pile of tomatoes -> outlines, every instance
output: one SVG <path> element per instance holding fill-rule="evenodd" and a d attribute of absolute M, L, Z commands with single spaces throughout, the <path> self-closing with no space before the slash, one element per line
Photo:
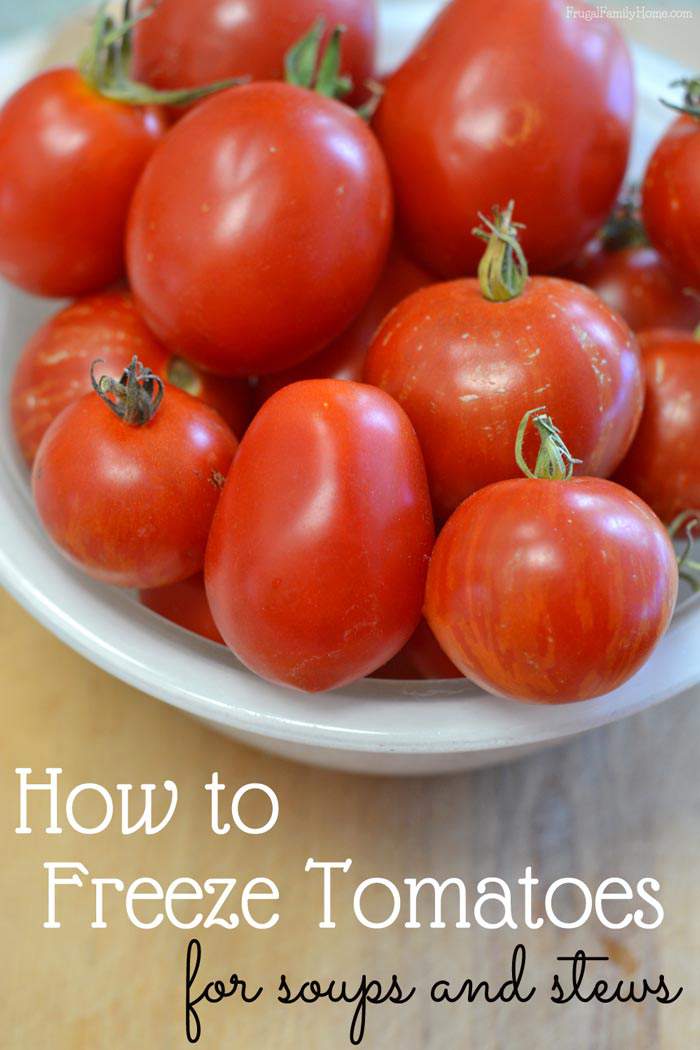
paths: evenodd
<path fill-rule="evenodd" d="M 700 504 L 700 285 L 700 82 L 688 81 L 674 122 L 653 155 L 639 198 L 616 205 L 628 162 L 635 85 L 627 47 L 615 26 L 576 0 L 504 0 L 497 14 L 482 0 L 451 0 L 402 66 L 380 84 L 373 80 L 376 20 L 373 0 L 240 0 L 161 0 L 155 7 L 128 2 L 119 20 L 100 7 L 90 43 L 76 68 L 54 69 L 27 82 L 0 110 L 0 275 L 30 293 L 72 300 L 33 335 L 17 364 L 10 406 L 17 443 L 30 468 L 37 512 L 50 538 L 72 562 L 98 581 L 138 590 L 144 605 L 229 648 L 247 667 L 273 682 L 308 691 L 333 689 L 363 676 L 469 678 L 498 695 L 550 703 L 588 699 L 618 687 L 640 668 L 667 628 L 676 600 L 680 571 L 670 537 Z"/>

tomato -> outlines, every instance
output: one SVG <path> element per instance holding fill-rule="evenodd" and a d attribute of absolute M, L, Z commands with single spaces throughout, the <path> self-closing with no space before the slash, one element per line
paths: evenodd
<path fill-rule="evenodd" d="M 385 390 L 403 406 L 415 428 L 424 454 L 436 516 L 443 520 L 468 496 L 485 485 L 514 476 L 512 442 L 520 419 L 531 406 L 542 404 L 561 422 L 582 461 L 582 473 L 607 476 L 619 465 L 631 442 L 642 411 L 643 383 L 637 343 L 629 328 L 590 290 L 567 280 L 525 276 L 508 301 L 490 301 L 488 284 L 472 279 L 437 284 L 412 294 L 389 315 L 371 345 L 365 365 L 364 380 Z M 487 253 L 498 250 L 498 232 L 493 235 Z M 498 222 L 511 229 L 509 214 L 499 214 Z"/>
<path fill-rule="evenodd" d="M 364 306 L 380 274 L 388 247 L 392 214 L 391 195 L 386 168 L 376 141 L 359 116 L 338 102 L 290 84 L 256 83 L 222 93 L 196 108 L 173 129 L 149 163 L 135 195 L 129 221 L 127 248 L 131 284 L 144 317 L 163 342 L 213 372 L 228 375 L 262 374 L 288 367 L 315 353 L 343 331 Z"/>
<path fill-rule="evenodd" d="M 170 584 L 191 576 L 202 568 L 208 534 L 222 485 L 237 447 L 236 438 L 214 410 L 177 388 L 168 387 L 160 403 L 162 384 L 134 360 L 120 382 L 100 380 L 98 390 L 69 405 L 50 426 L 41 443 L 34 464 L 32 482 L 37 511 L 46 531 L 65 556 L 94 578 L 123 587 L 148 588 Z"/>
<path fill-rule="evenodd" d="M 35 77 L 11 97 L 0 112 L 0 275 L 32 293 L 55 297 L 73 297 L 102 288 L 118 279 L 124 270 L 123 240 L 130 199 L 144 166 L 166 129 L 162 114 L 155 109 L 134 107 L 101 97 L 74 69 L 59 68 Z"/>
<path fill-rule="evenodd" d="M 396 195 L 399 226 L 409 249 L 427 266 L 447 278 L 475 272 L 479 254 L 469 232 L 480 211 L 485 211 L 494 200 L 517 196 L 521 221 L 527 226 L 522 240 L 534 272 L 553 272 L 572 260 L 606 218 L 624 177 L 629 149 L 634 105 L 633 71 L 627 48 L 618 28 L 577 0 L 502 0 L 497 11 L 483 0 L 453 0 L 439 15 L 409 58 L 388 80 L 375 125 L 390 166 Z"/>
<path fill-rule="evenodd" d="M 417 628 L 402 650 L 371 676 L 375 678 L 397 680 L 418 680 L 423 679 L 444 680 L 464 677 L 443 652 L 425 619 L 421 619 Z"/>
<path fill-rule="evenodd" d="M 649 163 L 644 180 L 642 201 L 644 222 L 652 243 L 670 262 L 678 273 L 679 282 L 700 290 L 700 89 L 697 115 L 681 115 L 674 122 L 659 143 Z"/>
<path fill-rule="evenodd" d="M 281 389 L 261 409 L 246 433 L 226 484 L 211 530 L 205 572 L 207 592 L 214 619 L 227 644 L 245 665 L 266 679 L 312 692 L 335 688 L 375 671 L 403 646 L 420 620 L 428 559 L 433 543 L 433 528 L 424 467 L 413 429 L 400 407 L 381 391 L 356 383 L 329 379 L 303 381 Z"/>
<path fill-rule="evenodd" d="M 616 480 L 631 489 L 647 502 L 665 522 L 669 523 L 682 511 L 700 507 L 700 342 L 688 333 L 665 329 L 654 329 L 639 335 L 646 381 L 646 400 L 641 422 L 629 452 L 616 474 Z"/>
<path fill-rule="evenodd" d="M 442 648 L 465 675 L 490 692 L 520 700 L 559 703 L 588 699 L 618 688 L 641 667 L 667 628 L 677 595 L 678 573 L 673 547 L 661 522 L 639 498 L 611 481 L 585 477 L 565 479 L 555 471 L 551 477 L 527 477 L 496 483 L 475 493 L 460 506 L 441 532 L 431 560 L 426 593 L 426 616 Z"/>
<path fill-rule="evenodd" d="M 138 25 L 134 33 L 134 76 L 160 89 L 203 84 L 213 79 L 248 74 L 255 80 L 283 79 L 285 53 L 320 16 L 330 25 L 343 25 L 346 29 L 343 44 L 343 71 L 350 73 L 358 90 L 373 75 L 376 28 L 375 0 L 237 0 L 234 5 L 228 0 L 161 0 L 154 14 Z"/>
<path fill-rule="evenodd" d="M 691 329 L 700 323 L 700 297 L 694 295 L 665 260 L 654 248 L 644 245 L 631 245 L 608 251 L 600 239 L 594 239 L 584 250 L 580 257 L 566 271 L 565 276 L 590 287 L 637 332 L 652 327 L 665 326 Z"/>
<path fill-rule="evenodd" d="M 261 402 L 267 399 L 271 394 L 292 382 L 313 378 L 332 378 L 357 381 L 361 380 L 364 363 L 369 346 L 379 326 L 391 309 L 410 293 L 433 282 L 431 275 L 408 258 L 399 246 L 394 243 L 382 275 L 365 308 L 348 328 L 324 350 L 291 369 L 262 377 L 258 385 L 258 397 Z"/>
<path fill-rule="evenodd" d="M 101 360 L 101 369 L 107 373 L 120 373 L 126 361 L 135 356 L 168 382 L 180 387 L 215 407 L 237 435 L 241 437 L 250 416 L 251 391 L 245 382 L 214 377 L 201 372 L 183 360 L 172 356 L 152 335 L 136 311 L 131 296 L 125 291 L 111 291 L 82 298 L 51 317 L 28 341 L 17 364 L 11 391 L 11 413 L 14 432 L 26 462 L 31 465 L 42 437 L 49 425 L 68 404 L 72 403 L 91 389 L 90 370 L 93 361 Z"/>
<path fill-rule="evenodd" d="M 223 640 L 213 620 L 206 596 L 203 575 L 199 573 L 194 576 L 170 585 L 141 591 L 139 595 L 140 602 L 154 612 L 187 630 L 213 641 L 223 644 Z"/>

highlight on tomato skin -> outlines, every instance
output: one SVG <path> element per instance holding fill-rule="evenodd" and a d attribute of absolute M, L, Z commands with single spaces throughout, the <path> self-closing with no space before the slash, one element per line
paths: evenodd
<path fill-rule="evenodd" d="M 206 556 L 205 578 L 208 598 L 216 624 L 230 648 L 247 667 L 272 682 L 311 692 L 332 689 L 366 676 L 386 662 L 405 644 L 420 620 L 428 561 L 434 534 L 425 470 L 415 434 L 402 408 L 380 390 L 350 381 L 308 380 L 282 388 L 263 405 L 245 435 L 228 478 L 213 523 Z"/>
<path fill-rule="evenodd" d="M 646 382 L 646 397 L 641 421 L 630 450 L 615 475 L 615 479 L 636 493 L 647 502 L 665 523 L 670 524 L 680 513 L 700 506 L 700 329 L 695 335 L 677 330 L 660 328 L 641 333 L 639 339 Z"/>
<path fill-rule="evenodd" d="M 224 641 L 214 622 L 206 595 L 202 572 L 181 581 L 168 585 L 139 591 L 139 601 L 152 611 L 186 630 L 223 645 Z"/>

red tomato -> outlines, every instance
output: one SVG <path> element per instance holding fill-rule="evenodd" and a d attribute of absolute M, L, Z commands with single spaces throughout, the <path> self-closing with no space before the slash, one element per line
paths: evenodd
<path fill-rule="evenodd" d="M 585 477 L 554 481 L 548 476 L 519 478 L 488 486 L 467 499 L 449 520 L 438 539 L 431 561 L 426 592 L 426 617 L 441 646 L 463 673 L 487 690 L 513 699 L 557 703 L 588 699 L 616 689 L 641 667 L 667 628 L 677 596 L 678 573 L 673 545 L 660 521 L 640 499 L 614 482 Z"/>
<path fill-rule="evenodd" d="M 320 350 L 348 326 L 367 301 L 385 261 L 392 221 L 391 194 L 385 165 L 375 138 L 358 115 L 339 102 L 291 85 L 268 82 L 235 88 L 206 101 L 175 126 L 149 163 L 135 195 L 129 221 L 127 252 L 132 288 L 145 319 L 164 343 L 215 373 L 230 375 L 260 374 L 288 367 Z"/>
<path fill-rule="evenodd" d="M 169 584 L 188 577 L 202 568 L 209 529 L 223 483 L 237 447 L 236 438 L 214 410 L 176 388 L 168 387 L 160 405 L 147 373 L 143 375 L 131 364 L 129 382 L 112 383 L 110 405 L 108 392 L 90 393 L 66 408 L 48 429 L 38 450 L 32 476 L 35 505 L 48 534 L 67 557 L 94 578 L 123 587 L 148 588 Z M 114 409 L 126 413 L 126 418 L 119 418 Z"/>
<path fill-rule="evenodd" d="M 603 17 L 572 17 L 570 12 L 592 15 L 592 9 L 576 0 L 502 0 L 497 9 L 482 0 L 454 0 L 441 13 L 407 61 L 389 78 L 375 124 L 391 169 L 396 194 L 399 225 L 408 246 L 425 265 L 448 278 L 474 273 L 480 254 L 469 232 L 478 215 L 495 200 L 518 196 L 519 216 L 526 227 L 522 242 L 535 272 L 555 271 L 572 259 L 601 225 L 615 199 L 627 165 L 634 104 L 633 72 L 627 48 L 617 28 Z"/>
<path fill-rule="evenodd" d="M 665 260 L 653 247 L 642 245 L 634 245 L 612 250 L 608 249 L 596 238 L 584 250 L 579 259 L 567 269 L 565 276 L 590 287 L 616 312 L 621 315 L 635 332 L 654 327 L 674 327 L 692 329 L 700 323 L 700 296 L 691 293 Z"/>
<path fill-rule="evenodd" d="M 247 74 L 255 80 L 283 79 L 285 54 L 320 16 L 328 26 L 343 25 L 346 29 L 343 41 L 343 71 L 351 75 L 358 90 L 373 75 L 376 28 L 375 0 L 238 0 L 233 4 L 228 0 L 161 0 L 154 13 L 136 27 L 134 34 L 134 76 L 160 89 L 202 85 L 211 81 Z"/>
<path fill-rule="evenodd" d="M 258 386 L 258 396 L 261 403 L 283 387 L 293 382 L 313 378 L 330 378 L 361 381 L 364 363 L 369 346 L 380 324 L 395 305 L 412 292 L 433 282 L 433 277 L 407 257 L 396 243 L 392 248 L 384 271 L 366 306 L 349 328 L 324 350 L 291 369 L 262 377 Z"/>
<path fill-rule="evenodd" d="M 199 573 L 194 576 L 170 585 L 141 591 L 139 597 L 142 604 L 161 616 L 187 630 L 224 645 L 223 640 L 213 620 L 206 596 L 203 574 Z"/>
<path fill-rule="evenodd" d="M 11 393 L 11 413 L 14 432 L 25 460 L 31 466 L 41 439 L 49 425 L 64 408 L 91 390 L 90 368 L 94 360 L 101 359 L 100 370 L 108 374 L 119 374 L 126 361 L 135 356 L 168 382 L 178 386 L 216 408 L 237 436 L 241 437 L 250 416 L 251 392 L 246 382 L 223 379 L 202 373 L 182 359 L 173 357 L 152 335 L 137 313 L 129 292 L 111 291 L 83 298 L 63 309 L 41 326 L 26 344 L 15 371 Z"/>
<path fill-rule="evenodd" d="M 375 678 L 397 680 L 420 680 L 425 679 L 440 680 L 462 678 L 464 677 L 442 650 L 426 621 L 423 618 L 409 640 L 400 652 L 371 676 Z"/>
<path fill-rule="evenodd" d="M 700 507 L 700 342 L 686 332 L 657 329 L 639 334 L 646 381 L 646 399 L 641 422 L 629 452 L 616 474 L 616 480 L 634 491 L 654 509 L 661 519 L 669 523 L 682 511 Z"/>
<path fill-rule="evenodd" d="M 365 364 L 365 380 L 387 391 L 402 405 L 415 427 L 424 454 L 436 515 L 443 520 L 470 494 L 488 484 L 516 475 L 511 446 L 523 412 L 542 403 L 560 421 L 582 461 L 581 473 L 607 476 L 618 466 L 631 442 L 642 411 L 643 383 L 636 340 L 627 326 L 592 291 L 570 281 L 534 276 L 521 294 L 505 303 L 485 299 L 475 278 L 439 284 L 414 293 L 393 311 L 375 337 Z M 528 435 L 528 453 L 532 450 L 535 435 Z"/>
<path fill-rule="evenodd" d="M 649 163 L 643 185 L 643 219 L 651 241 L 676 269 L 681 283 L 700 289 L 700 101 L 697 116 L 681 115 L 671 126 L 658 145 Z"/>
<path fill-rule="evenodd" d="M 356 383 L 332 380 L 309 380 L 283 388 L 260 409 L 242 442 L 214 520 L 206 558 L 206 589 L 215 621 L 229 647 L 251 669 L 269 680 L 313 692 L 334 688 L 375 671 L 403 646 L 419 622 L 433 531 L 425 472 L 415 435 L 405 414 L 385 393 Z"/>
<path fill-rule="evenodd" d="M 163 115 L 153 108 L 139 108 L 106 99 L 87 84 L 76 70 L 62 67 L 34 78 L 11 97 L 0 112 L 0 275 L 30 292 L 47 296 L 72 297 L 100 289 L 116 280 L 124 270 L 123 242 L 128 208 L 134 188 L 146 163 L 165 130 Z"/>

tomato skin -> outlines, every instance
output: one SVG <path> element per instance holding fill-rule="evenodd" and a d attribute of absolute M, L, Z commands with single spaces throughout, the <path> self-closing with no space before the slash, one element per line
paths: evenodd
<path fill-rule="evenodd" d="M 208 598 L 216 624 L 230 648 L 251 670 L 272 681 L 315 693 L 342 685 L 375 671 L 404 645 L 420 619 L 428 560 L 434 536 L 425 472 L 415 435 L 405 414 L 385 393 L 356 383 L 334 380 L 309 380 L 283 388 L 260 409 L 242 442 L 214 520 L 207 551 L 205 575 Z"/>
<path fill-rule="evenodd" d="M 418 626 L 404 647 L 391 659 L 370 677 L 379 679 L 402 680 L 441 680 L 460 679 L 464 677 L 441 649 L 427 622 L 422 618 Z"/>
<path fill-rule="evenodd" d="M 519 473 L 512 454 L 517 430 L 524 413 L 543 404 L 558 423 L 574 456 L 583 461 L 577 472 L 605 476 L 611 474 L 629 448 L 642 411 L 643 383 L 637 343 L 629 328 L 586 287 L 556 278 L 530 278 L 522 294 L 506 303 L 492 303 L 483 297 L 476 279 L 437 284 L 413 294 L 395 309 L 376 335 L 365 362 L 365 381 L 383 388 L 402 405 L 416 429 L 425 459 L 436 516 L 443 520 L 476 489 Z M 533 432 L 526 437 L 525 453 L 534 463 L 538 441 Z"/>
<path fill-rule="evenodd" d="M 33 468 L 32 483 L 37 512 L 50 537 L 66 557 L 93 578 L 122 587 L 149 588 L 175 583 L 201 570 L 211 521 L 220 495 L 221 478 L 226 476 L 237 447 L 236 439 L 216 412 L 177 388 L 169 387 L 153 420 L 141 427 L 130 426 L 114 416 L 94 392 L 67 407 L 53 423 L 41 442 Z"/>
<path fill-rule="evenodd" d="M 579 258 L 564 273 L 567 278 L 584 284 L 593 289 L 611 309 L 620 314 L 635 332 L 655 327 L 674 327 L 693 330 L 700 322 L 700 300 L 687 292 L 685 283 L 653 247 L 639 245 L 607 250 L 597 237 L 584 250 Z"/>
<path fill-rule="evenodd" d="M 604 18 L 568 18 L 567 7 L 586 8 L 577 0 L 502 0 L 495 17 L 492 5 L 479 0 L 454 0 L 440 14 L 410 57 L 390 78 L 374 123 L 392 171 L 400 230 L 409 248 L 426 266 L 447 278 L 474 274 L 482 250 L 469 231 L 494 204 L 517 196 L 518 218 L 525 226 L 521 240 L 533 272 L 553 272 L 570 261 L 602 224 L 610 210 L 625 174 L 635 101 L 631 58 L 619 29 Z"/>
<path fill-rule="evenodd" d="M 663 329 L 656 329 L 640 334 L 639 338 L 646 381 L 646 400 L 640 425 L 628 454 L 615 475 L 615 480 L 629 488 L 647 502 L 663 521 L 670 523 L 680 512 L 700 507 L 700 343 L 686 332 Z"/>
<path fill-rule="evenodd" d="M 674 122 L 659 143 L 648 165 L 642 188 L 642 208 L 643 220 L 651 241 L 673 266 L 684 284 L 700 290 L 700 120 L 683 114 Z"/>
<path fill-rule="evenodd" d="M 173 584 L 140 591 L 139 599 L 142 604 L 159 615 L 185 629 L 217 643 L 225 644 L 213 620 L 206 596 L 203 573 L 198 574 Z"/>
<path fill-rule="evenodd" d="M 368 300 L 386 259 L 392 222 L 391 192 L 385 164 L 373 134 L 349 107 L 309 91 L 285 84 L 261 82 L 225 91 L 198 107 L 175 126 L 149 163 L 135 195 L 129 221 L 127 252 L 132 289 L 145 320 L 166 345 L 213 372 L 226 375 L 262 374 L 291 366 L 321 349 L 346 328 Z"/>
<path fill-rule="evenodd" d="M 100 373 L 118 376 L 134 356 L 158 375 L 216 408 L 238 437 L 242 436 L 251 414 L 251 391 L 246 382 L 209 376 L 170 354 L 155 338 L 137 313 L 131 296 L 127 291 L 115 290 L 81 298 L 47 320 L 28 341 L 18 362 L 13 378 L 10 401 L 13 430 L 24 459 L 31 466 L 44 433 L 64 408 L 91 390 L 90 367 L 95 360 L 101 360 Z"/>
<path fill-rule="evenodd" d="M 278 390 L 293 382 L 314 378 L 330 378 L 361 381 L 367 351 L 378 328 L 392 308 L 412 292 L 433 283 L 434 279 L 428 272 L 413 262 L 395 243 L 391 249 L 386 267 L 366 306 L 351 325 L 324 350 L 291 369 L 262 377 L 257 388 L 258 399 L 261 404 Z"/>
<path fill-rule="evenodd" d="M 124 272 L 124 233 L 130 200 L 143 168 L 165 130 L 164 116 L 158 110 L 138 108 L 107 100 L 88 86 L 75 69 L 61 68 L 36 76 L 7 101 L 0 113 L 0 275 L 29 292 L 50 297 L 74 297 L 98 290 L 116 281 Z"/>
<path fill-rule="evenodd" d="M 662 523 L 640 499 L 611 481 L 579 477 L 566 481 L 540 481 L 522 478 L 490 485 L 464 502 L 441 531 L 431 560 L 426 595 L 426 616 L 442 647 L 464 674 L 490 692 L 510 698 L 554 704 L 590 699 L 616 689 L 641 667 L 669 625 L 677 594 L 678 574 L 674 550 Z"/>
<path fill-rule="evenodd" d="M 232 18 L 230 0 L 162 0 L 155 12 L 136 27 L 134 34 L 133 72 L 137 79 L 162 90 L 201 85 L 235 76 L 248 75 L 254 80 L 279 80 L 284 78 L 284 57 L 289 48 L 303 36 L 320 16 L 324 16 L 327 27 L 346 26 L 342 44 L 342 72 L 351 74 L 356 88 L 355 96 L 361 95 L 364 82 L 373 75 L 377 16 L 374 0 L 237 0 Z"/>

